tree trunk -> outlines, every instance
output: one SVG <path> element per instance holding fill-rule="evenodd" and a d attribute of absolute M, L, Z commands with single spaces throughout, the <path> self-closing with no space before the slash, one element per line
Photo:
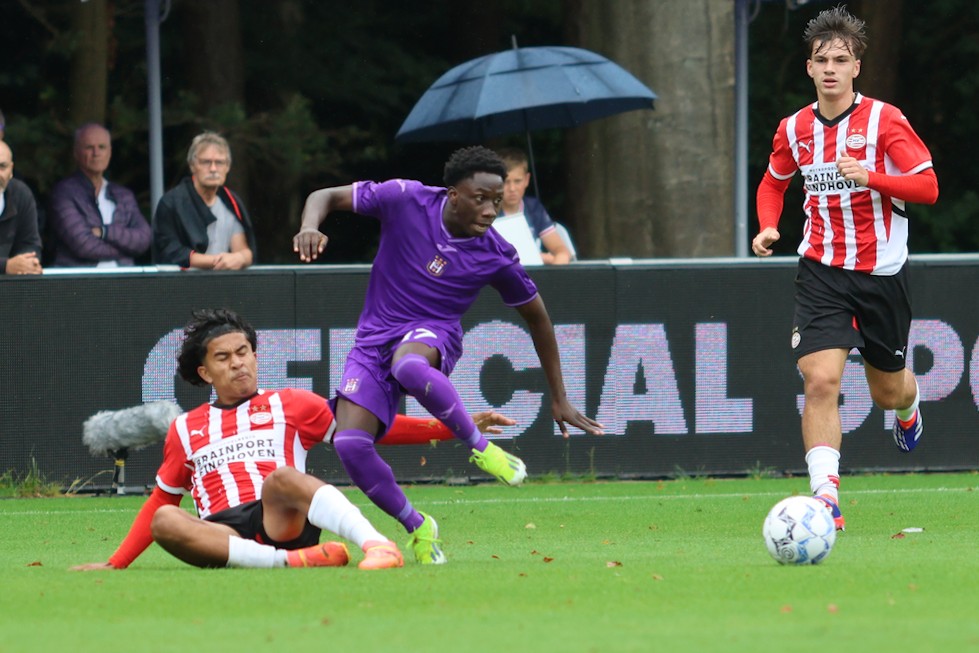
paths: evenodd
<path fill-rule="evenodd" d="M 204 117 L 202 128 L 217 129 L 215 117 L 227 111 L 229 115 L 245 111 L 244 82 L 244 58 L 238 0 L 184 0 L 181 4 L 181 23 L 186 71 L 190 89 L 199 100 L 199 114 Z M 233 133 L 222 133 L 230 142 L 233 163 L 227 184 L 242 195 L 248 206 L 248 161 L 246 144 Z M 254 221 L 260 220 L 260 216 L 252 215 Z"/>
<path fill-rule="evenodd" d="M 243 50 L 239 19 L 239 8 L 237 0 L 185 0 L 181 7 L 181 23 L 188 81 L 191 89 L 200 100 L 202 110 L 206 112 L 225 105 L 244 102 L 244 69 Z"/>
<path fill-rule="evenodd" d="M 576 198 L 567 205 L 579 249 L 586 258 L 629 257 L 691 257 L 733 255 L 734 3 L 730 0 L 687 0 L 679 2 L 564 0 L 569 42 L 604 55 L 628 70 L 658 94 L 655 111 L 636 111 L 594 122 L 570 131 L 567 148 L 569 179 Z"/>
<path fill-rule="evenodd" d="M 861 63 L 861 73 L 854 84 L 858 90 L 868 96 L 888 102 L 896 102 L 897 96 L 898 73 L 901 69 L 900 62 L 902 39 L 902 0 L 891 0 L 884 2 L 863 0 L 853 7 L 854 15 L 866 21 L 869 44 Z"/>
<path fill-rule="evenodd" d="M 268 139 L 274 139 L 277 125 L 267 124 L 269 111 L 257 124 L 262 134 L 256 134 L 256 124 L 250 126 L 253 155 L 247 156 L 243 146 L 238 147 L 240 157 L 236 165 L 236 172 L 246 175 L 252 187 L 244 190 L 252 216 L 259 247 L 259 259 L 262 264 L 279 263 L 294 263 L 299 260 L 292 253 L 292 237 L 299 230 L 301 214 L 305 197 L 300 191 L 307 190 L 302 182 L 303 167 L 299 165 L 274 165 L 274 174 L 270 174 L 270 159 L 284 155 L 282 150 L 269 145 Z M 269 34 L 275 34 L 280 43 L 276 53 L 278 62 L 301 70 L 309 54 L 305 51 L 301 37 L 302 30 L 309 29 L 305 4 L 302 0 L 280 0 L 267 9 L 263 24 Z M 264 100 L 266 105 L 280 109 L 291 102 L 298 92 L 293 84 L 278 80 L 263 91 L 270 96 Z M 256 104 L 256 97 L 250 97 L 251 103 Z M 300 159 L 298 153 L 293 160 Z"/>
<path fill-rule="evenodd" d="M 110 13 L 107 0 L 90 0 L 86 2 L 76 2 L 72 7 L 72 27 L 77 40 L 73 51 L 70 70 L 70 82 L 69 115 L 75 127 L 88 122 L 105 123 L 107 108 L 108 56 Z"/>

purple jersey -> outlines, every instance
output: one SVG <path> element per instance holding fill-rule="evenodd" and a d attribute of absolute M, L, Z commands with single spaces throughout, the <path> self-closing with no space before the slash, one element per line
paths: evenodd
<path fill-rule="evenodd" d="M 380 345 L 400 338 L 413 328 L 440 327 L 452 338 L 456 349 L 461 349 L 461 318 L 486 285 L 494 286 L 507 306 L 519 306 L 536 298 L 537 288 L 517 259 L 515 249 L 491 228 L 482 237 L 452 237 L 443 224 L 442 215 L 447 196 L 446 189 L 426 186 L 416 181 L 395 179 L 380 183 L 364 181 L 353 184 L 353 209 L 356 213 L 377 218 L 381 223 L 380 245 L 372 267 L 365 303 L 358 323 L 357 344 Z"/>

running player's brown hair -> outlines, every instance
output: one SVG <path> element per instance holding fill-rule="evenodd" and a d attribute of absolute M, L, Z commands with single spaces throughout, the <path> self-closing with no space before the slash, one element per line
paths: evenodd
<path fill-rule="evenodd" d="M 808 53 L 812 54 L 814 45 L 819 42 L 820 49 L 837 39 L 842 40 L 855 59 L 861 59 L 867 47 L 867 37 L 865 29 L 865 22 L 853 16 L 842 5 L 821 12 L 807 24 L 803 37 L 808 47 Z"/>

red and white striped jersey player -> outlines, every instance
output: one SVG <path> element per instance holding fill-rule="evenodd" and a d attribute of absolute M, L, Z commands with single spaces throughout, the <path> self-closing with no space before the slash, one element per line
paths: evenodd
<path fill-rule="evenodd" d="M 881 408 L 895 411 L 893 438 L 898 448 L 907 453 L 916 447 L 923 432 L 918 384 L 905 362 L 911 321 L 911 302 L 907 267 L 908 203 L 934 204 L 938 196 L 938 184 L 929 151 L 898 107 L 855 93 L 854 86 L 867 42 L 863 22 L 839 7 L 823 11 L 806 26 L 805 39 L 810 51 L 805 67 L 815 86 L 817 100 L 782 120 L 776 132 L 768 168 L 756 192 L 760 231 L 751 243 L 755 255 L 771 256 L 783 205 L 784 193 L 796 171 L 801 172 L 805 189 L 805 222 L 798 269 L 791 345 L 804 381 L 805 401 L 801 423 L 812 492 L 831 510 L 838 529 L 845 528 L 839 506 L 839 464 L 842 439 L 839 398 L 842 375 L 850 350 L 860 350 L 872 399 Z"/>
<path fill-rule="evenodd" d="M 399 547 L 382 535 L 338 489 L 304 472 L 308 450 L 331 437 L 335 418 L 325 398 L 300 389 L 264 390 L 257 387 L 256 331 L 232 310 L 199 310 L 184 330 L 185 336 L 177 362 L 181 377 L 197 385 L 212 385 L 218 399 L 181 415 L 170 425 L 164 446 L 164 458 L 157 475 L 157 485 L 135 519 L 127 536 L 107 562 L 82 565 L 75 570 L 126 569 L 153 541 L 184 562 L 199 566 L 273 567 L 344 566 L 350 561 L 344 542 L 319 542 L 324 529 L 355 543 L 365 554 L 358 566 L 363 569 L 381 569 L 404 566 Z M 411 418 L 399 415 L 384 439 L 416 442 L 453 437 L 449 429 L 434 419 Z M 487 432 L 499 432 L 498 425 L 514 424 L 512 420 L 490 411 L 473 415 L 474 422 Z M 185 491 L 194 498 L 197 517 L 178 507 Z"/>

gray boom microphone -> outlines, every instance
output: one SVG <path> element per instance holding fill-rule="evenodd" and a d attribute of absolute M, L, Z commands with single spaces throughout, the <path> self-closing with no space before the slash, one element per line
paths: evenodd
<path fill-rule="evenodd" d="M 173 420 L 183 412 L 177 403 L 163 400 L 114 411 L 100 411 L 86 420 L 83 425 L 83 443 L 87 445 L 93 455 L 110 455 L 115 459 L 112 487 L 119 495 L 126 494 L 125 481 L 125 463 L 130 449 L 140 449 L 164 439 Z"/>
<path fill-rule="evenodd" d="M 173 401 L 155 401 L 145 404 L 120 410 L 99 412 L 84 421 L 82 439 L 93 455 L 111 454 L 121 449 L 140 449 L 164 439 L 172 421 L 184 411 Z"/>

